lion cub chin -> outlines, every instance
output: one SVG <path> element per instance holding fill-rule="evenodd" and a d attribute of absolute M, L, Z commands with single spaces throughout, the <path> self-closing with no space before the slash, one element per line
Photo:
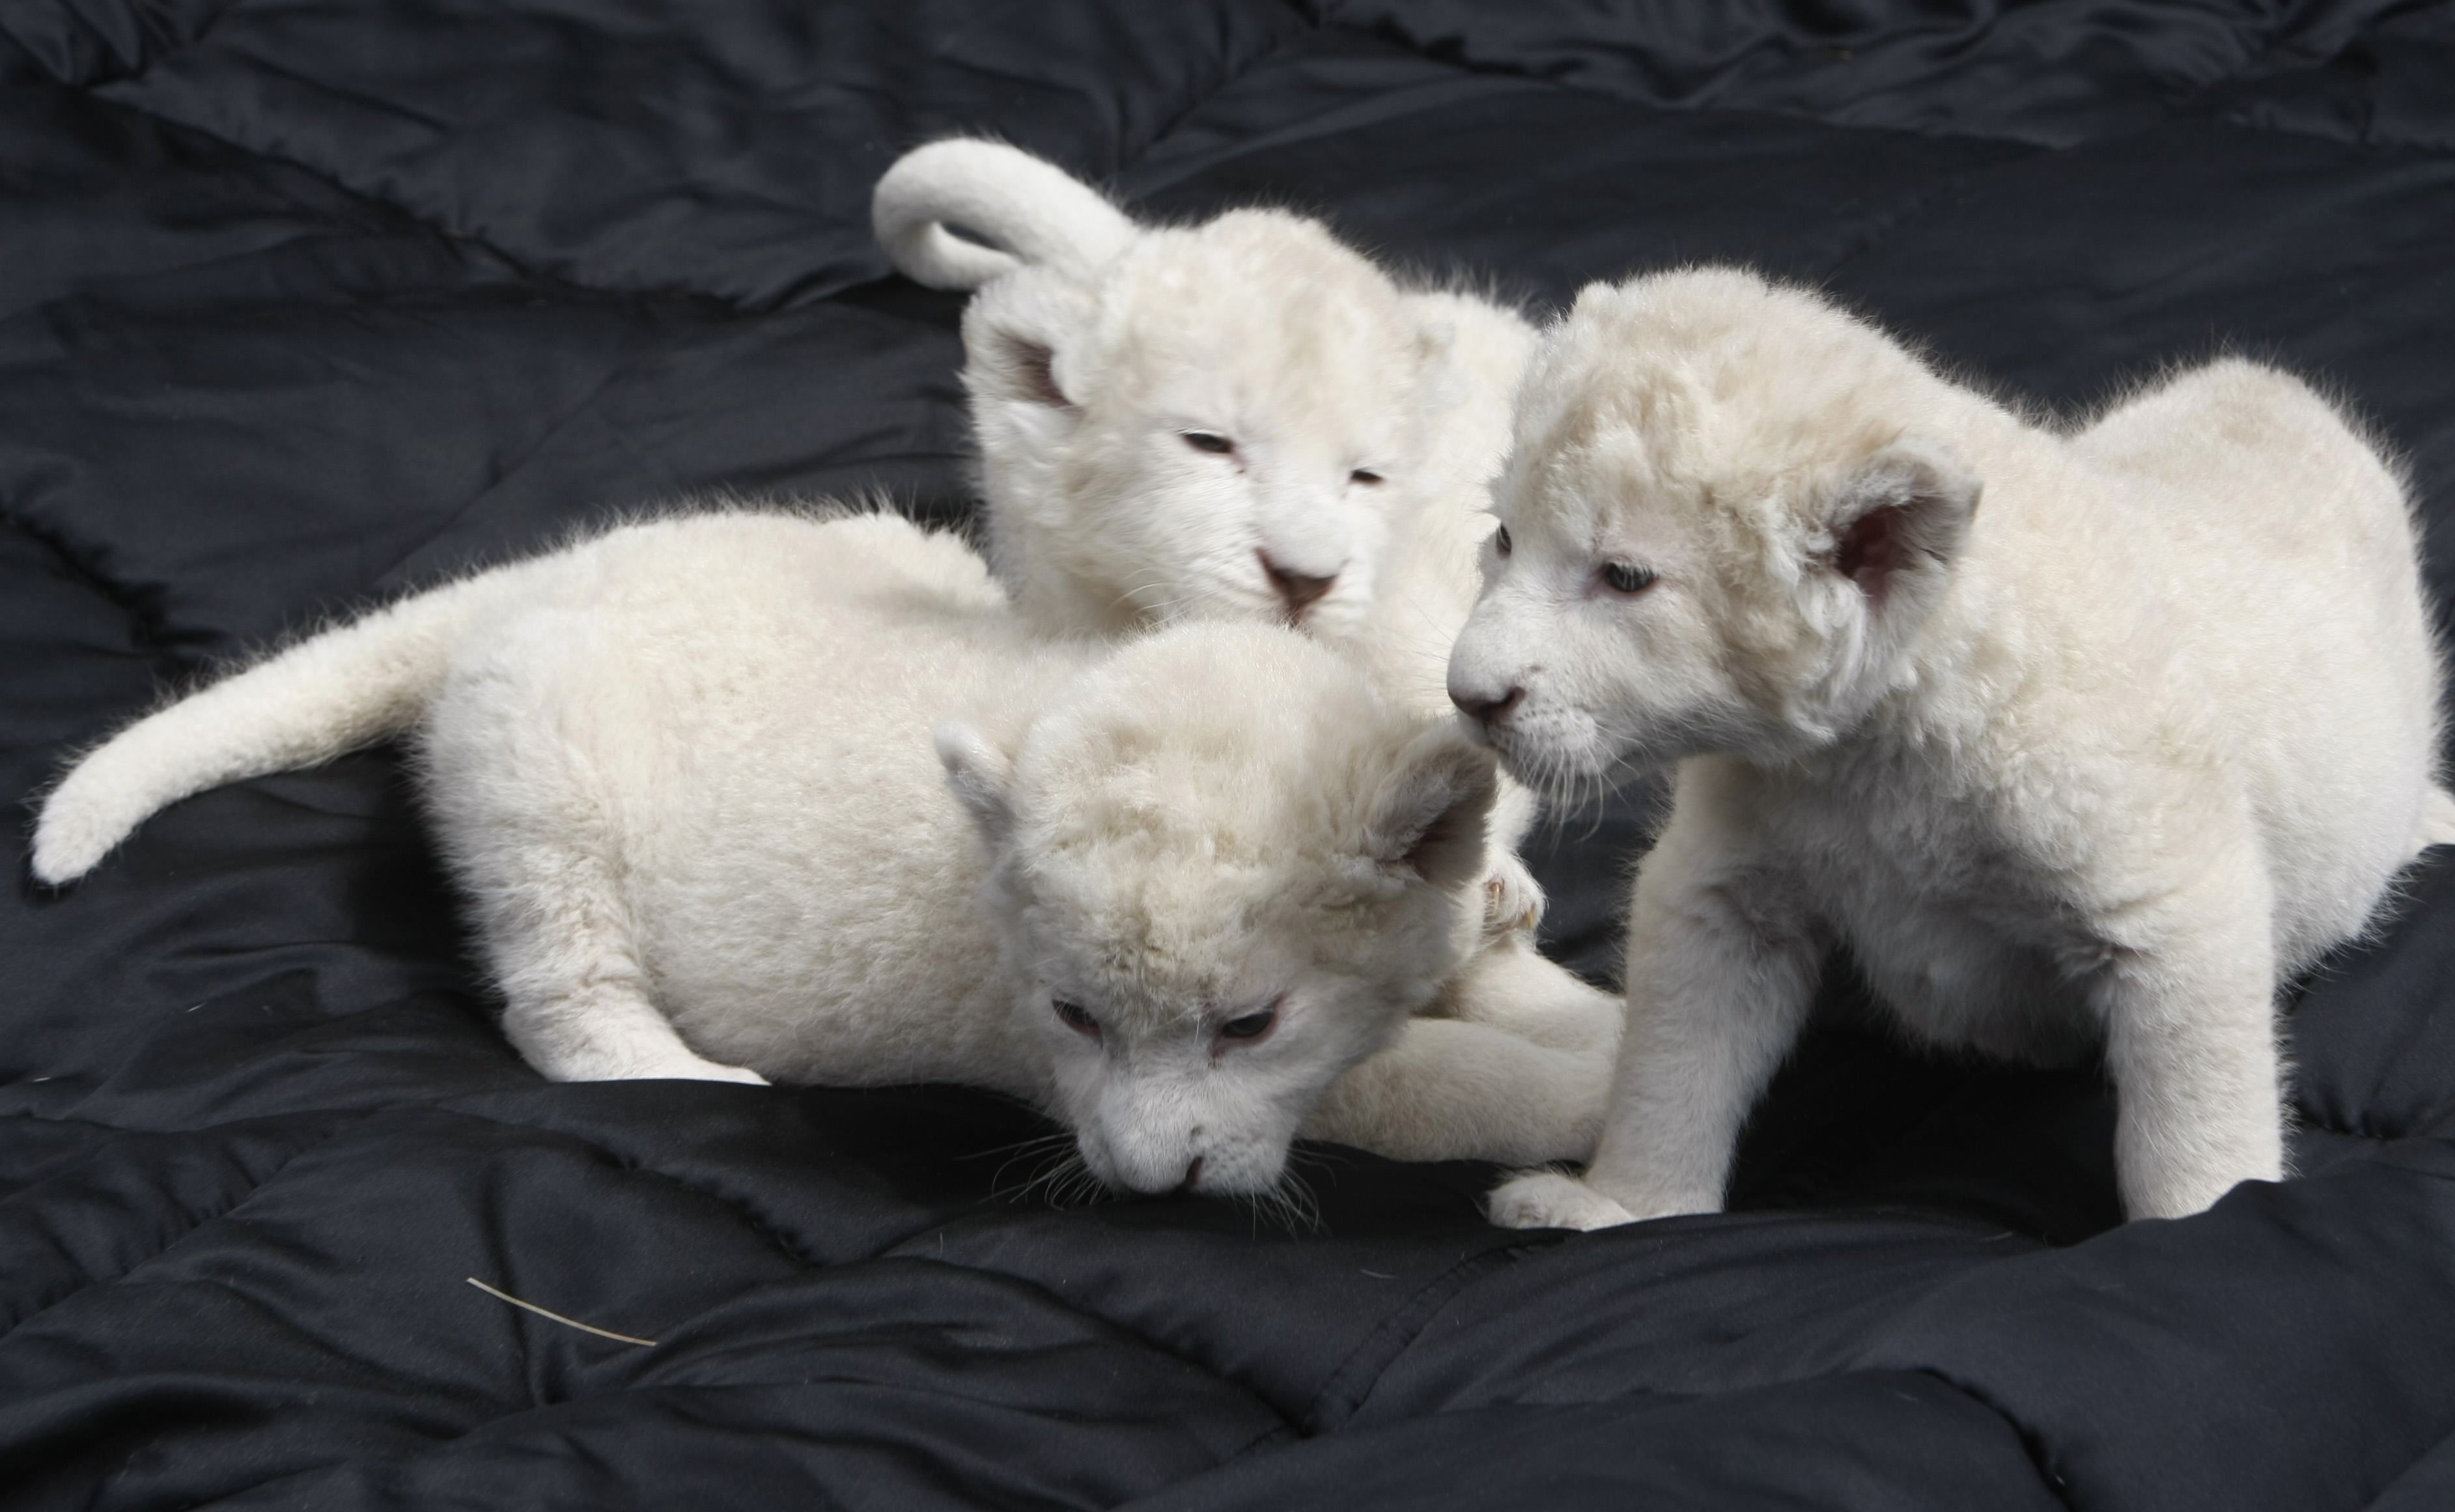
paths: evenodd
<path fill-rule="evenodd" d="M 299 644 L 137 723 L 80 762 L 43 804 L 34 871 L 54 884 L 82 875 L 152 809 L 210 785 L 317 760 L 396 730 L 415 733 L 425 801 L 505 998 L 505 1033 L 534 1066 L 557 1080 L 662 1077 L 862 1084 L 960 1080 L 1027 1097 L 1071 1126 L 1089 1172 L 1113 1188 L 1258 1193 L 1275 1186 L 1299 1128 L 1405 1159 L 1558 1159 L 1591 1148 L 1608 1082 L 1608 1054 L 1544 1003 L 1511 1023 L 1422 1018 L 1478 942 L 1484 827 L 1495 782 L 1491 757 L 1458 732 L 1383 698 L 1349 662 L 1281 627 L 1193 625 L 1117 648 L 1030 635 L 971 550 L 894 517 L 733 513 L 638 525 L 412 598 Z M 1463 974 L 1508 977 L 1513 958 L 1484 956 Z"/>
<path fill-rule="evenodd" d="M 1809 293 L 1710 269 L 1586 289 L 1528 376 L 1479 606 L 1453 651 L 1449 686 L 1510 767 L 1530 779 L 1578 780 L 1629 766 L 1676 763 L 1674 814 L 1638 877 L 1629 929 L 1629 1023 L 1606 1134 L 1583 1181 L 1537 1172 L 1494 1194 L 1500 1222 L 1586 1227 L 1720 1207 L 1739 1125 L 1797 1035 L 1827 951 L 1845 942 L 1902 1025 L 1920 1039 L 2019 1059 L 2068 1060 L 2100 1044 L 2120 1101 L 2115 1157 L 2131 1216 L 2186 1215 L 2284 1166 L 2275 1004 L 2279 981 L 2365 928 L 2399 871 L 2426 844 L 2455 838 L 2455 804 L 2435 785 L 2441 683 L 2398 475 L 2323 397 L 2275 369 L 2232 359 L 2169 376 L 2077 430 L 2043 429 L 1998 401 L 1947 381 L 1874 328 Z"/>

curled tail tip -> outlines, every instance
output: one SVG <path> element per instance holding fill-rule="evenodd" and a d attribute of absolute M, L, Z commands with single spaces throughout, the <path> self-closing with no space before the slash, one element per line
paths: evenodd
<path fill-rule="evenodd" d="M 998 250 L 964 241 L 932 220 L 904 227 L 891 234 L 882 226 L 878 238 L 895 271 L 923 287 L 955 292 L 971 292 L 1022 265 L 1019 260 Z"/>
<path fill-rule="evenodd" d="M 952 134 L 924 143 L 906 151 L 891 165 L 881 180 L 882 186 L 893 181 L 953 169 L 994 170 L 1023 160 L 1045 164 L 1045 159 L 994 138 Z"/>
<path fill-rule="evenodd" d="M 967 293 L 1021 265 L 1009 252 L 955 236 L 943 224 L 949 195 L 947 183 L 985 171 L 986 164 L 966 150 L 995 148 L 994 144 L 957 139 L 929 144 L 903 155 L 881 177 L 872 193 L 872 221 L 874 236 L 898 272 L 927 287 Z"/>
<path fill-rule="evenodd" d="M 908 150 L 886 169 L 873 192 L 873 207 L 883 198 L 925 199 L 942 192 L 941 185 L 1011 182 L 1017 173 L 1030 179 L 1052 173 L 1073 177 L 1047 158 L 994 138 L 957 135 L 940 138 Z"/>
<path fill-rule="evenodd" d="M 892 164 L 873 189 L 872 220 L 875 236 L 897 271 L 925 286 L 967 292 L 1025 265 L 1053 263 L 1085 272 L 1109 260 L 1135 234 L 1133 222 L 1094 189 L 1049 160 L 1000 141 L 953 136 L 915 148 Z M 957 235 L 951 227 L 959 227 L 985 240 Z"/>

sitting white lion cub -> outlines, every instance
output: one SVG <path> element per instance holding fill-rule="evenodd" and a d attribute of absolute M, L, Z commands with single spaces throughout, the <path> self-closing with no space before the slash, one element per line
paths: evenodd
<path fill-rule="evenodd" d="M 966 370 L 992 564 L 1028 618 L 1051 632 L 1109 632 L 1199 616 L 1285 619 L 1359 657 L 1387 690 L 1442 713 L 1448 648 L 1473 605 L 1489 481 L 1508 446 L 1510 401 L 1533 345 L 1532 329 L 1514 312 L 1461 292 L 1408 292 L 1315 221 L 1278 211 L 1234 211 L 1197 226 L 1140 228 L 1092 190 L 1050 164 L 1004 144 L 954 138 L 907 152 L 879 182 L 872 206 L 879 237 L 901 271 L 934 287 L 981 291 L 964 315 Z M 1532 924 L 1542 897 L 1512 853 L 1535 815 L 1532 798 L 1511 783 L 1499 802 L 1491 898 L 1495 925 Z M 1009 252 L 955 237 L 949 223 L 996 239 Z"/>
<path fill-rule="evenodd" d="M 2322 397 L 2276 370 L 2230 359 L 2172 377 L 2073 433 L 2040 428 L 1998 401 L 1945 380 L 1883 334 L 1814 295 L 1732 271 L 1694 271 L 1586 289 L 1528 377 L 1481 601 L 1451 662 L 1451 691 L 1519 773 L 1585 774 L 1676 761 L 1675 811 L 1637 879 L 1629 934 L 1629 1018 L 1607 1131 L 1583 1180 L 1531 1173 L 1496 1192 L 1498 1222 L 1588 1227 L 1720 1207 L 1739 1126 L 1798 1033 L 1826 952 L 1845 942 L 1901 1023 L 1923 1039 L 2011 1058 L 2065 1060 L 2100 1039 L 2120 1100 L 2117 1170 L 2130 1215 L 2186 1215 L 2283 1166 L 2274 1003 L 2280 979 L 2365 928 L 2399 870 L 2425 844 L 2455 837 L 2455 805 L 2434 785 L 2441 683 L 2397 475 Z"/>
<path fill-rule="evenodd" d="M 1028 635 L 973 552 L 897 518 L 739 513 L 646 523 L 416 596 L 299 644 L 137 723 L 78 763 L 44 803 L 34 840 L 34 875 L 55 884 L 83 875 L 153 809 L 213 784 L 312 762 L 398 730 L 416 733 L 425 798 L 507 1000 L 505 1032 L 534 1066 L 557 1079 L 669 1077 L 857 1083 L 964 1080 L 1032 1099 L 1069 1124 L 1094 1175 L 1131 1191 L 1262 1192 L 1276 1183 L 1297 1127 L 1403 1158 L 1561 1159 L 1591 1148 L 1608 1081 L 1606 1058 L 1537 1018 L 1510 1025 L 1416 1018 L 1475 944 L 1491 758 L 1456 732 L 1381 699 L 1344 659 L 1275 627 L 1197 625 L 1116 649 Z"/>

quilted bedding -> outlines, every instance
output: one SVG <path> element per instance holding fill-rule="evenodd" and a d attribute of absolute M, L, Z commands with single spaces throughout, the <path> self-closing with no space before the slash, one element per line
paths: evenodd
<path fill-rule="evenodd" d="M 179 803 L 80 887 L 51 897 L 17 871 L 0 913 L 0 1507 L 1604 1507 L 2446 1509 L 2455 1492 L 2455 857 L 2425 863 L 2394 918 L 2292 995 L 2300 1175 L 2185 1221 L 2115 1226 L 2108 1096 L 2098 1074 L 2011 1072 L 1901 1050 L 1836 963 L 1813 1031 L 1749 1130 L 1731 1213 L 1578 1237 L 1491 1230 L 1475 1211 L 1491 1171 L 1310 1152 L 1320 1227 L 1296 1234 L 1198 1199 L 1056 1208 L 1022 1194 L 1035 1117 L 975 1092 L 543 1084 L 499 1038 L 394 751 Z M 1544 309 L 1588 279 L 1690 259 L 1740 259 L 1832 288 L 1974 373 L 2077 412 L 2161 363 L 2246 348 L 2338 384 L 2408 458 L 2444 605 L 2455 564 L 2455 5 L 1944 0 L 1608 6 L 1588 0 L 0 0 L 0 786 L 13 802 L 163 687 L 327 614 L 678 494 L 877 489 L 936 518 L 966 512 L 954 300 L 891 277 L 867 234 L 868 187 L 901 149 L 956 129 L 1000 132 L 1170 216 L 1262 199 L 1311 210 L 1398 263 L 1478 273 Z M 1550 948 L 1607 978 L 1635 801 L 1546 837 Z M 598 1330 L 515 1308 L 471 1278 Z"/>

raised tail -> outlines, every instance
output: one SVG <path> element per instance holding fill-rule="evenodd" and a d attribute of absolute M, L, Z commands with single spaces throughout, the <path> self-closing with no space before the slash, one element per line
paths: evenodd
<path fill-rule="evenodd" d="M 968 292 L 1025 263 L 1053 266 L 1074 273 L 1091 273 L 1122 252 L 1137 233 L 1132 221 L 1088 186 L 1045 160 L 1001 142 L 952 137 L 915 149 L 899 159 L 879 181 L 873 195 L 873 231 L 894 266 L 907 276 L 929 287 Z M 959 237 L 948 227 L 960 227 L 995 246 Z"/>
<path fill-rule="evenodd" d="M 306 639 L 135 722 L 80 759 L 44 800 L 35 827 L 31 867 L 37 879 L 55 886 L 84 876 L 150 815 L 181 797 L 237 779 L 314 764 L 414 725 L 444 680 L 457 634 L 491 581 L 481 577 L 450 585 L 374 612 L 351 623 Z"/>

